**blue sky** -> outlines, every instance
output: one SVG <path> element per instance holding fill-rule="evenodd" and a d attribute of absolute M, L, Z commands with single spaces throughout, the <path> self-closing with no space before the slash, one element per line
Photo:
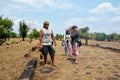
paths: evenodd
<path fill-rule="evenodd" d="M 50 22 L 50 28 L 52 28 L 55 34 L 59 33 L 60 34 L 64 34 L 66 29 L 73 25 L 77 25 L 79 28 L 83 28 L 87 26 L 90 28 L 89 32 L 103 32 L 107 34 L 109 34 L 115 32 L 120 34 L 120 0 L 1 0 L 0 5 L 0 15 L 5 15 L 2 17 L 8 17 L 14 21 L 14 25 L 13 28 L 16 33 L 20 33 L 18 32 L 19 26 L 19 22 L 23 20 L 27 23 L 27 25 L 31 27 L 31 28 L 35 28 L 38 30 L 40 30 L 42 28 L 43 22 L 47 20 L 48 21 Z"/>

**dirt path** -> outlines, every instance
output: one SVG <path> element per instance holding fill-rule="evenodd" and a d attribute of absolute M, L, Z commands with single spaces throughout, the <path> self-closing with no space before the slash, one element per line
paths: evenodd
<path fill-rule="evenodd" d="M 61 43 L 62 42 L 58 41 L 58 45 L 59 46 L 55 47 L 56 52 L 56 56 L 55 58 L 57 65 L 58 66 L 53 66 L 49 63 L 51 62 L 49 56 L 48 57 L 48 62 L 49 62 L 48 66 L 44 66 L 42 61 L 39 59 L 38 62 L 37 67 L 35 71 L 35 76 L 34 74 L 33 80 L 120 80 L 120 53 L 109 51 L 111 50 L 106 50 L 104 49 L 87 46 L 83 46 L 79 48 L 79 54 L 80 52 L 79 59 L 79 64 L 72 64 L 73 59 L 71 58 L 73 57 L 67 56 L 65 55 L 63 47 L 62 48 Z M 30 48 L 38 43 L 37 39 L 36 41 L 32 42 L 31 44 L 27 42 L 19 43 L 20 44 L 15 44 L 8 46 L 0 46 L 0 80 L 17 80 L 24 68 L 28 61 L 34 57 L 38 57 L 39 58 L 39 52 L 37 51 L 33 52 L 29 58 L 25 58 L 23 57 L 25 53 L 27 53 Z M 41 74 L 40 69 L 44 69 L 42 68 L 50 68 L 54 70 L 50 73 L 42 73 Z"/>
<path fill-rule="evenodd" d="M 79 56 L 79 64 L 72 64 L 73 58 L 64 54 L 64 49 L 59 44 L 56 48 L 56 60 L 57 66 L 55 67 L 51 66 L 50 64 L 47 66 L 42 65 L 42 61 L 41 60 L 37 67 L 34 78 L 34 80 L 120 80 L 120 54 L 118 53 L 112 52 L 108 50 L 103 49 L 84 46 L 82 46 L 79 50 L 80 55 Z M 55 70 L 52 72 L 47 74 L 43 73 L 40 73 L 40 69 L 45 68 L 45 67 L 49 68 L 53 68 Z M 50 62 L 50 59 L 49 60 Z"/>

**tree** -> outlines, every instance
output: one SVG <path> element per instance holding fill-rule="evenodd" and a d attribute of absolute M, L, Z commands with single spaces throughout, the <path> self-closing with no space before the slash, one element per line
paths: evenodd
<path fill-rule="evenodd" d="M 27 34 L 27 33 L 29 29 L 25 22 L 23 21 L 24 22 L 20 22 L 19 25 L 20 28 L 19 29 L 20 36 L 24 39 L 22 40 L 25 41 L 24 38 L 26 38 Z"/>
<path fill-rule="evenodd" d="M 104 41 L 106 38 L 106 34 L 104 33 L 95 33 L 96 38 L 94 38 L 98 41 Z"/>
<path fill-rule="evenodd" d="M 88 37 L 90 38 L 88 39 L 95 39 L 95 37 L 94 33 L 89 33 Z"/>
<path fill-rule="evenodd" d="M 106 36 L 106 40 L 108 41 L 112 41 L 112 40 L 109 34 L 107 35 Z"/>
<path fill-rule="evenodd" d="M 1 15 L 0 18 L 0 39 L 3 40 L 4 39 L 5 41 L 7 37 L 9 41 L 10 36 L 10 32 L 14 29 L 12 29 L 13 24 L 12 20 L 8 19 L 10 18 L 5 18 L 3 19 Z"/>
<path fill-rule="evenodd" d="M 4 30 L 4 26 L 2 25 L 0 25 L 0 41 L 2 44 L 4 37 L 5 31 Z"/>
<path fill-rule="evenodd" d="M 11 38 L 16 38 L 17 36 L 18 35 L 14 32 L 11 32 L 10 35 Z"/>
<path fill-rule="evenodd" d="M 84 27 L 86 28 L 81 28 L 79 29 L 80 33 L 80 36 L 83 38 L 85 38 L 85 45 L 88 45 L 88 33 L 89 27 Z"/>
<path fill-rule="evenodd" d="M 110 34 L 110 36 L 112 40 L 112 41 L 116 39 L 114 38 L 118 36 L 118 34 L 117 33 L 114 33 Z"/>
<path fill-rule="evenodd" d="M 106 39 L 109 41 L 111 41 L 118 40 L 118 36 L 120 36 L 116 33 L 112 33 L 112 34 L 107 35 Z"/>
<path fill-rule="evenodd" d="M 39 31 L 38 31 L 35 29 L 37 28 L 33 29 L 31 33 L 29 35 L 30 38 L 38 38 L 39 36 Z"/>
<path fill-rule="evenodd" d="M 64 36 L 65 35 L 60 34 L 56 34 L 55 38 L 58 40 L 62 40 Z"/>

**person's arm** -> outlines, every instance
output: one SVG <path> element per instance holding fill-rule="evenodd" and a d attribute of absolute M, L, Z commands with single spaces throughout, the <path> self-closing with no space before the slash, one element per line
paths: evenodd
<path fill-rule="evenodd" d="M 53 30 L 51 36 L 51 37 L 55 46 L 57 46 L 55 39 L 53 32 Z"/>
<path fill-rule="evenodd" d="M 42 48 L 42 42 L 43 32 L 44 31 L 40 30 L 39 43 L 40 41 L 40 48 Z"/>
<path fill-rule="evenodd" d="M 66 36 L 65 34 L 63 39 L 64 39 L 65 42 L 65 36 Z"/>

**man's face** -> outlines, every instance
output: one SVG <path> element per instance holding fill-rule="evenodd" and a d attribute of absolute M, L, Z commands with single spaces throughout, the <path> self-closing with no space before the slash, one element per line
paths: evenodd
<path fill-rule="evenodd" d="M 44 26 L 47 30 L 49 26 L 49 23 L 44 23 Z"/>
<path fill-rule="evenodd" d="M 78 29 L 79 28 L 74 28 L 73 31 L 77 31 Z"/>
<path fill-rule="evenodd" d="M 75 28 L 75 31 L 79 30 L 77 29 L 79 28 Z"/>

